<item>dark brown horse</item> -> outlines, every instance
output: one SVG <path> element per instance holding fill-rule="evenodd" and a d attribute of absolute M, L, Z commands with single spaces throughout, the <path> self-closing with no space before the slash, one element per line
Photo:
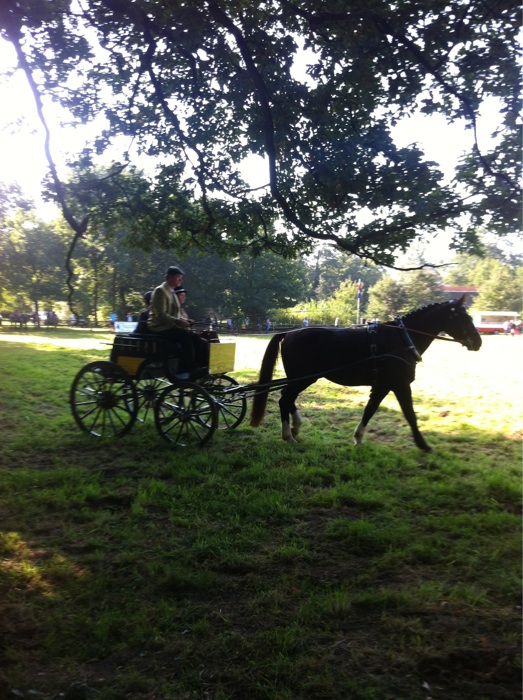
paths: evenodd
<path fill-rule="evenodd" d="M 354 444 L 361 445 L 366 426 L 383 400 L 390 391 L 394 393 L 411 428 L 416 446 L 428 452 L 432 451 L 417 427 L 410 385 L 415 377 L 415 367 L 421 356 L 439 334 L 444 333 L 470 350 L 478 351 L 481 346 L 481 338 L 465 308 L 465 295 L 460 300 L 432 304 L 408 313 L 403 317 L 387 323 L 374 323 L 367 326 L 348 329 L 311 327 L 274 335 L 268 345 L 263 359 L 258 382 L 260 390 L 255 394 L 251 417 L 251 426 L 259 426 L 265 413 L 269 386 L 265 386 L 271 381 L 281 345 L 281 355 L 287 379 L 279 401 L 282 426 L 282 439 L 293 443 L 302 423 L 295 402 L 298 395 L 321 377 L 344 386 L 371 385 L 371 392 L 361 420 L 354 433 Z M 292 428 L 289 422 L 292 415 Z"/>

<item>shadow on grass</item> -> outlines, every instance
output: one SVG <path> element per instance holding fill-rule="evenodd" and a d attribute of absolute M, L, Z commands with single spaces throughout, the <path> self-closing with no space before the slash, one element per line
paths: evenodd
<path fill-rule="evenodd" d="M 0 620 L 0 697 L 57 697 L 159 699 L 191 697 L 273 699 L 289 698 L 403 698 L 417 700 L 428 697 L 510 699 L 520 693 L 520 537 L 519 446 L 470 425 L 449 431 L 447 416 L 428 423 L 426 408 L 420 423 L 436 454 L 425 455 L 414 447 L 407 424 L 397 410 L 383 406 L 369 428 L 367 444 L 356 450 L 350 436 L 366 396 L 350 390 L 336 397 L 320 388 L 303 399 L 304 426 L 297 446 L 280 441 L 278 408 L 273 397 L 266 427 L 254 430 L 245 423 L 234 432 L 218 432 L 204 449 L 173 450 L 156 434 L 152 420 L 121 440 L 97 441 L 79 434 L 67 407 L 68 390 L 80 359 L 78 352 L 60 354 L 21 351 L 12 361 L 12 377 L 6 376 L 0 402 L 0 421 L 10 420 L 1 455 Z M 34 357 L 54 358 L 41 364 Z"/>

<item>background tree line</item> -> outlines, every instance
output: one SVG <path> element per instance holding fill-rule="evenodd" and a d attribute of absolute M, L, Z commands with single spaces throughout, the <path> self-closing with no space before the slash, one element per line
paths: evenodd
<path fill-rule="evenodd" d="M 480 291 L 475 308 L 522 311 L 523 268 L 518 258 L 494 246 L 485 248 L 486 258 L 458 253 L 453 264 L 438 271 L 419 269 L 390 275 L 382 268 L 327 246 L 318 247 L 312 256 L 291 259 L 267 251 L 254 258 L 245 252 L 224 258 L 215 253 L 199 254 L 194 251 L 175 259 L 170 252 L 155 247 L 148 253 L 131 247 L 125 229 L 111 236 L 100 226 L 93 229 L 78 242 L 73 261 L 75 310 L 96 325 L 105 325 L 113 311 L 123 320 L 129 312 L 136 316 L 142 307 L 142 294 L 162 282 L 167 266 L 175 262 L 186 270 L 184 284 L 188 290 L 187 306 L 191 316 L 200 321 L 212 314 L 219 319 L 231 318 L 240 325 L 246 317 L 254 324 L 269 317 L 276 323 L 298 325 L 306 318 L 313 324 L 332 324 L 337 317 L 341 326 L 357 322 L 357 285 L 362 282 L 360 317 L 385 319 L 443 297 L 437 286 L 442 283 L 476 286 Z M 21 199 L 21 193 L 4 188 L 0 216 L 0 311 L 4 314 L 17 310 L 24 312 L 56 310 L 62 318 L 67 314 L 64 262 L 68 233 L 62 217 L 50 222 L 41 221 L 29 204 Z"/>

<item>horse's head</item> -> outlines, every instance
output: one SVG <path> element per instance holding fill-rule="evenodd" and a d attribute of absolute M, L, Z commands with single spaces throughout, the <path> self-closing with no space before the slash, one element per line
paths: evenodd
<path fill-rule="evenodd" d="M 475 351 L 479 350 L 482 344 L 482 339 L 465 307 L 466 296 L 464 294 L 460 299 L 448 302 L 445 306 L 444 326 L 442 330 L 463 345 L 469 350 Z"/>

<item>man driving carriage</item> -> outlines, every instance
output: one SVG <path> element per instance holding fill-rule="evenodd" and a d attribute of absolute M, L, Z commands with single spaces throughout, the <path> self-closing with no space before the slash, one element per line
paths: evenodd
<path fill-rule="evenodd" d="M 197 334 L 190 331 L 192 324 L 190 320 L 183 318 L 180 300 L 174 290 L 181 285 L 184 273 L 178 266 L 171 266 L 167 269 L 165 281 L 153 291 L 149 315 L 147 322 L 149 331 L 157 335 L 163 336 L 168 340 L 179 343 L 181 347 L 181 355 L 178 370 L 180 374 L 188 372 L 193 380 L 208 374 L 209 358 L 209 347 L 207 342 Z"/>

